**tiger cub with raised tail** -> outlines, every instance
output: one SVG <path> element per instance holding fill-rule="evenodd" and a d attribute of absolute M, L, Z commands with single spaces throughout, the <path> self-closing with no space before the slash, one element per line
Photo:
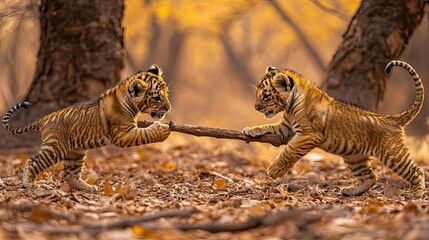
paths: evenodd
<path fill-rule="evenodd" d="M 411 184 L 411 193 L 416 196 L 422 196 L 425 191 L 425 178 L 424 171 L 418 167 L 411 156 L 405 141 L 404 128 L 418 113 L 423 105 L 424 91 L 421 79 L 413 68 L 404 61 L 392 61 L 385 67 L 385 73 L 389 74 L 394 66 L 399 66 L 407 70 L 413 78 L 417 93 L 415 101 L 410 109 L 397 114 L 391 114 L 385 115 L 367 111 L 349 104 L 337 101 L 309 82 L 301 74 L 289 69 L 279 70 L 271 66 L 267 68 L 266 73 L 257 84 L 255 109 L 270 118 L 280 112 L 284 112 L 283 117 L 278 123 L 244 128 L 243 133 L 254 138 L 269 133 L 278 134 L 291 139 L 288 143 L 270 164 L 267 171 L 269 176 L 274 179 L 282 176 L 292 168 L 297 161 L 310 151 L 316 147 L 320 148 L 328 152 L 342 156 L 355 178 L 355 184 L 341 189 L 341 195 L 346 196 L 355 196 L 363 194 L 374 185 L 378 178 L 370 164 L 370 157 L 378 158 L 381 162 Z"/>
<path fill-rule="evenodd" d="M 38 154 L 27 160 L 23 172 L 23 188 L 32 188 L 36 186 L 35 179 L 39 173 L 62 160 L 64 161 L 64 180 L 73 188 L 80 190 L 95 191 L 96 187 L 85 182 L 81 177 L 81 169 L 85 159 L 87 150 L 111 144 L 121 147 L 127 147 L 164 141 L 170 134 L 169 126 L 157 121 L 147 128 L 137 128 L 137 116 L 141 113 L 147 113 L 157 120 L 161 120 L 171 107 L 168 96 L 168 89 L 162 75 L 162 70 L 156 65 L 152 65 L 148 70 L 137 73 L 122 81 L 112 88 L 108 90 L 96 99 L 63 109 L 44 116 L 25 126 L 16 128 L 9 125 L 9 119 L 14 112 L 20 108 L 28 108 L 31 104 L 27 102 L 19 103 L 6 112 L 2 120 L 4 126 L 8 132 L 14 135 L 29 131 L 41 131 L 42 143 Z"/>

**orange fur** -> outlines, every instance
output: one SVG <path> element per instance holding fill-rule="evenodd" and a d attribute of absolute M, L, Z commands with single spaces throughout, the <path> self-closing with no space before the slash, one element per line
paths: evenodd
<path fill-rule="evenodd" d="M 12 134 L 20 134 L 27 131 L 41 131 L 42 143 L 39 153 L 27 160 L 23 174 L 23 187 L 28 188 L 34 187 L 36 177 L 40 172 L 64 159 L 64 179 L 71 187 L 83 190 L 95 191 L 96 187 L 85 183 L 81 178 L 81 168 L 84 162 L 87 150 L 111 144 L 121 147 L 127 147 L 163 141 L 170 135 L 169 125 L 156 122 L 148 128 L 137 128 L 137 117 L 139 113 L 147 113 L 156 119 L 162 119 L 165 113 L 169 111 L 171 107 L 168 97 L 168 89 L 162 77 L 162 70 L 157 66 L 153 64 L 148 71 L 138 73 L 128 78 L 106 92 L 96 99 L 60 110 L 44 116 L 25 126 L 17 128 L 12 127 L 9 123 L 10 116 L 21 107 L 30 107 L 28 102 L 20 103 L 9 110 L 3 117 L 3 126 Z"/>
<path fill-rule="evenodd" d="M 288 69 L 278 70 L 273 67 L 268 67 L 267 72 L 259 83 L 257 88 L 255 109 L 265 114 L 266 117 L 271 117 L 280 112 L 284 112 L 281 121 L 277 123 L 245 128 L 242 133 L 254 137 L 270 133 L 291 137 L 291 140 L 268 167 L 268 175 L 273 178 L 281 177 L 294 166 L 297 161 L 314 148 L 318 147 L 328 152 L 341 155 L 356 178 L 356 182 L 352 185 L 342 189 L 341 194 L 346 196 L 359 195 L 367 191 L 377 180 L 377 176 L 370 165 L 370 157 L 378 158 L 388 167 L 411 184 L 412 193 L 417 196 L 421 196 L 425 191 L 425 178 L 423 170 L 416 165 L 411 156 L 405 142 L 404 126 L 410 122 L 419 112 L 423 103 L 424 91 L 421 79 L 413 68 L 407 63 L 400 61 L 391 61 L 386 68 L 386 73 L 390 73 L 392 66 L 399 66 L 405 68 L 413 78 L 417 93 L 415 101 L 411 108 L 398 114 L 384 115 L 364 110 L 349 104 L 337 101 L 310 83 L 300 74 Z"/>

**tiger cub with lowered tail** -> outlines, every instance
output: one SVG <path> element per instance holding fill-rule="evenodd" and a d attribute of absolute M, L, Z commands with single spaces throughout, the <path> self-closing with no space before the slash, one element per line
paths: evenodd
<path fill-rule="evenodd" d="M 411 156 L 405 141 L 404 128 L 418 113 L 423 105 L 424 91 L 421 79 L 413 68 L 407 63 L 400 61 L 392 61 L 386 66 L 385 73 L 389 74 L 394 66 L 404 67 L 413 77 L 417 92 L 415 101 L 411 108 L 398 114 L 383 115 L 372 112 L 335 100 L 309 82 L 301 75 L 293 70 L 285 69 L 279 70 L 271 66 L 267 68 L 266 73 L 257 85 L 255 109 L 263 113 L 267 118 L 271 118 L 278 113 L 284 111 L 283 117 L 278 123 L 244 128 L 243 133 L 248 136 L 255 137 L 270 133 L 292 138 L 285 147 L 270 164 L 267 171 L 271 178 L 281 177 L 293 167 L 295 163 L 316 146 L 328 152 L 341 155 L 356 179 L 355 184 L 341 189 L 341 195 L 346 196 L 354 196 L 361 195 L 373 186 L 378 178 L 370 165 L 370 157 L 375 157 L 392 170 L 411 184 L 411 193 L 416 196 L 422 196 L 425 191 L 425 180 L 424 171 L 416 165 Z"/>
<path fill-rule="evenodd" d="M 96 190 L 95 186 L 87 184 L 81 177 L 81 169 L 85 159 L 87 149 L 92 149 L 111 144 L 121 147 L 127 147 L 164 141 L 170 134 L 169 126 L 157 121 L 147 128 L 137 128 L 137 117 L 139 113 L 149 113 L 154 119 L 161 120 L 171 107 L 168 97 L 168 88 L 162 76 L 162 70 L 156 65 L 152 65 L 148 71 L 136 73 L 104 93 L 96 99 L 60 110 L 44 116 L 25 126 L 17 128 L 13 127 L 9 124 L 9 119 L 12 114 L 21 107 L 28 108 L 31 104 L 27 102 L 19 103 L 5 113 L 2 122 L 7 131 L 12 134 L 20 134 L 24 132 L 37 130 L 41 132 L 42 144 L 38 153 L 27 160 L 23 172 L 23 188 L 32 188 L 36 186 L 35 181 L 37 175 L 42 171 L 64 159 L 64 179 L 72 188 L 90 191 Z"/>

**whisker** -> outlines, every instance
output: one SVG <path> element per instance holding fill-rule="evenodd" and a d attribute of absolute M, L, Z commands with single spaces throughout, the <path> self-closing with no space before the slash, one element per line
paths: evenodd
<path fill-rule="evenodd" d="M 170 114 L 168 115 L 174 116 L 175 114 L 176 109 L 173 107 L 169 108 L 171 109 L 165 114 Z"/>
<path fill-rule="evenodd" d="M 253 92 L 256 92 L 257 88 L 257 86 L 250 82 L 247 82 L 247 84 Z"/>
<path fill-rule="evenodd" d="M 170 81 L 167 85 L 168 89 L 173 88 L 175 84 L 175 83 L 174 79 L 173 81 Z"/>
<path fill-rule="evenodd" d="M 174 82 L 172 82 L 168 84 L 167 87 L 169 92 L 179 92 L 180 90 L 181 89 L 176 89 L 174 86 Z"/>

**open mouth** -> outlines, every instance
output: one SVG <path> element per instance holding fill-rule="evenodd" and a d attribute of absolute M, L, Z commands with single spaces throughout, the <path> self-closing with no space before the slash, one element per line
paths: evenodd
<path fill-rule="evenodd" d="M 149 115 L 151 115 L 151 117 L 157 120 L 162 120 L 164 117 L 165 116 L 164 112 L 153 112 Z"/>
<path fill-rule="evenodd" d="M 274 111 L 270 110 L 266 110 L 263 112 L 265 117 L 268 118 L 270 118 L 274 116 Z"/>

